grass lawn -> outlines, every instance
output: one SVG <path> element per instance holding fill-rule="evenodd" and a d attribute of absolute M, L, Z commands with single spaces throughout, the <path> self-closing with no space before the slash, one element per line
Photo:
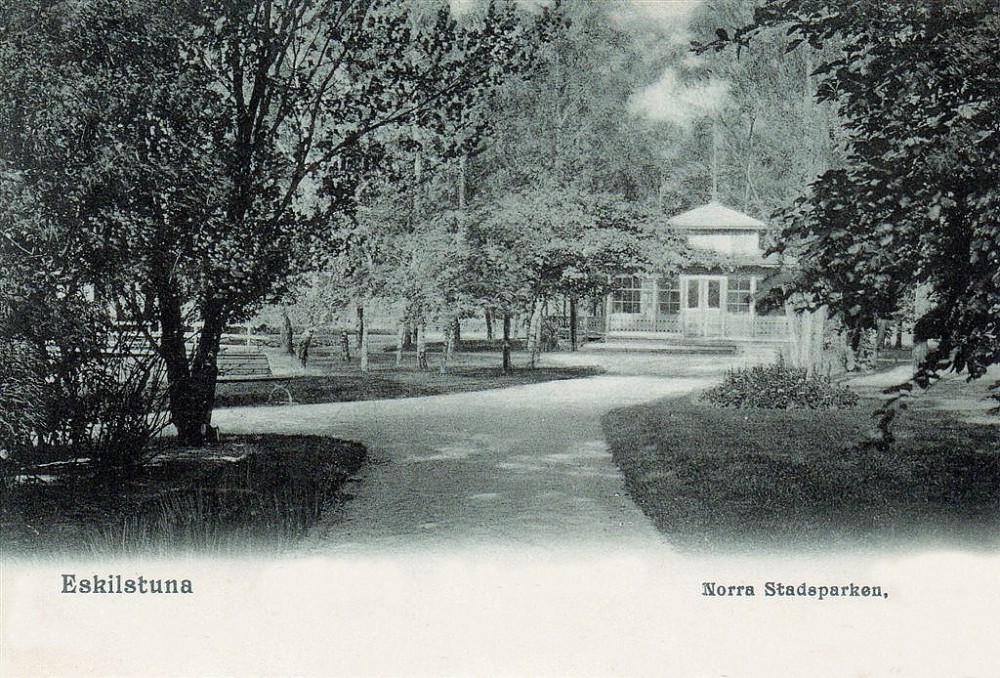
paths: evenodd
<path fill-rule="evenodd" d="M 358 444 L 321 437 L 264 435 L 233 437 L 212 448 L 173 448 L 164 440 L 148 464 L 128 479 L 113 480 L 85 464 L 67 464 L 35 470 L 46 474 L 4 489 L 0 511 L 0 531 L 5 555 L 36 555 L 73 553 L 98 556 L 175 554 L 181 552 L 240 554 L 279 549 L 295 541 L 315 522 L 326 505 L 343 500 L 342 485 L 364 463 L 365 449 Z"/>
<path fill-rule="evenodd" d="M 1000 547 L 1000 438 L 997 425 L 969 423 L 929 406 L 916 406 L 897 421 L 898 442 L 886 453 L 869 443 L 872 430 L 871 413 L 876 401 L 866 397 L 857 408 L 836 411 L 719 409 L 692 396 L 665 400 L 610 412 L 601 423 L 615 459 L 624 474 L 628 492 L 661 531 L 683 549 L 717 551 L 793 548 L 904 547 L 915 543 L 993 549 Z"/>
<path fill-rule="evenodd" d="M 370 372 L 361 373 L 356 355 L 347 364 L 322 353 L 311 358 L 305 375 L 288 377 L 278 380 L 220 382 L 217 388 L 216 407 L 297 403 L 304 404 L 413 397 L 492 389 L 557 380 L 592 376 L 603 372 L 598 366 L 526 368 L 527 354 L 514 354 L 515 369 L 506 375 L 500 368 L 500 354 L 473 343 L 456 355 L 444 373 L 440 371 L 442 356 L 434 351 L 429 352 L 430 370 L 417 370 L 415 352 L 408 351 L 401 366 L 395 366 L 394 355 L 384 351 L 373 351 L 370 360 Z M 273 365 L 281 366 L 280 357 L 269 356 Z"/>

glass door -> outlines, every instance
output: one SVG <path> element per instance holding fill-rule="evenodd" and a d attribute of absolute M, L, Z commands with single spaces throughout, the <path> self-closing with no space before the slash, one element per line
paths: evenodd
<path fill-rule="evenodd" d="M 705 337 L 722 336 L 723 332 L 722 319 L 722 301 L 725 296 L 725 276 L 688 276 L 683 279 L 683 297 L 684 301 L 683 316 L 684 334 L 691 336 L 701 336 Z"/>

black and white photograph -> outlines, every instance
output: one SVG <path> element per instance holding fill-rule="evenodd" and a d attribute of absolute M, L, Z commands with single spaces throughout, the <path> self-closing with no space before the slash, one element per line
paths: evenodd
<path fill-rule="evenodd" d="M 0 672 L 5 676 L 335 676 L 1000 677 L 1000 125 L 1000 0 L 0 0 Z"/>

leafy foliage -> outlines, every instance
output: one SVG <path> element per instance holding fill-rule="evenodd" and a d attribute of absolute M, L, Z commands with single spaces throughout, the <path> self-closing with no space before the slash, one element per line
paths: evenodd
<path fill-rule="evenodd" d="M 38 404 L 42 401 L 43 389 L 36 376 L 39 371 L 37 364 L 26 347 L 4 340 L 0 345 L 0 487 L 16 469 L 18 461 L 22 461 L 30 449 L 32 436 L 35 430 L 43 424 L 43 416 Z"/>
<path fill-rule="evenodd" d="M 939 340 L 923 366 L 931 373 L 943 366 L 977 377 L 1000 358 L 1000 228 L 996 216 L 1000 203 L 1000 130 L 995 123 L 1000 117 L 1000 63 L 996 58 L 996 35 L 1000 26 L 1000 8 L 991 0 L 947 0 L 940 2 L 831 3 L 820 0 L 771 0 L 756 10 L 753 22 L 715 45 L 747 44 L 768 28 L 783 27 L 793 39 L 790 48 L 820 49 L 835 43 L 835 54 L 816 64 L 817 99 L 834 102 L 848 132 L 846 161 L 824 173 L 788 215 L 783 246 L 801 248 L 802 286 L 841 313 L 852 327 L 866 327 L 895 312 L 907 290 L 924 283 L 932 289 L 932 306 L 917 322 L 921 335 Z"/>
<path fill-rule="evenodd" d="M 721 407 L 776 409 L 839 409 L 856 405 L 859 397 L 845 386 L 831 381 L 828 377 L 809 373 L 807 369 L 789 368 L 780 362 L 769 366 L 755 366 L 728 371 L 723 383 L 703 393 L 702 398 Z"/>
<path fill-rule="evenodd" d="M 791 204 L 822 171 L 838 163 L 840 152 L 837 142 L 842 134 L 833 104 L 816 102 L 813 97 L 812 66 L 836 48 L 832 43 L 819 51 L 787 50 L 792 41 L 783 28 L 762 28 L 750 42 L 733 49 L 692 55 L 687 45 L 677 45 L 669 67 L 681 89 L 711 81 L 725 86 L 725 95 L 699 119 L 671 124 L 671 140 L 663 145 L 666 158 L 663 192 L 676 195 L 686 209 L 708 199 L 712 174 L 716 175 L 718 198 L 724 204 L 738 207 L 745 213 L 764 218 Z M 700 4 L 693 12 L 687 31 L 699 43 L 716 40 L 721 25 L 730 30 L 752 20 L 754 3 L 742 0 L 716 0 Z"/>
<path fill-rule="evenodd" d="M 499 308 L 517 309 L 526 308 L 537 299 L 559 294 L 583 297 L 608 293 L 614 275 L 675 266 L 680 262 L 680 249 L 671 233 L 657 227 L 662 217 L 657 210 L 630 203 L 615 196 L 550 186 L 534 190 L 527 189 L 482 206 L 478 217 L 470 226 L 469 239 L 472 250 L 473 276 L 481 297 L 488 299 Z"/>
<path fill-rule="evenodd" d="M 0 447 L 14 464 L 26 464 L 38 459 L 38 454 L 89 458 L 104 469 L 130 470 L 144 459 L 147 443 L 163 427 L 162 364 L 154 354 L 135 348 L 142 345 L 133 334 L 118 331 L 99 305 L 72 296 L 42 306 L 22 297 L 12 297 L 2 304 L 0 339 Z"/>
<path fill-rule="evenodd" d="M 511 7 L 490 9 L 480 20 L 457 25 L 444 2 L 434 7 L 377 0 L 212 0 L 157 2 L 150 0 L 73 0 L 63 3 L 22 0 L 3 17 L 0 65 L 8 75 L 0 86 L 0 145 L 3 149 L 0 182 L 10 242 L 29 250 L 41 227 L 66 245 L 61 262 L 75 262 L 123 313 L 162 332 L 151 342 L 166 362 L 172 415 L 184 438 L 196 443 L 209 419 L 221 329 L 283 292 L 290 281 L 349 244 L 332 225 L 353 212 L 356 194 L 368 176 L 393 172 L 383 148 L 396 138 L 418 145 L 423 134 L 439 139 L 446 126 L 466 122 L 471 129 L 459 142 L 475 137 L 476 123 L 462 116 L 496 84 L 531 67 L 531 41 L 543 38 L 548 12 L 536 18 L 542 38 Z M 199 323 L 197 336 L 186 335 L 185 325 Z M 440 150 L 443 155 L 458 153 L 455 145 Z"/>
<path fill-rule="evenodd" d="M 640 39 L 616 18 L 614 3 L 566 3 L 559 11 L 560 22 L 554 25 L 550 40 L 538 48 L 539 65 L 532 78 L 505 82 L 491 98 L 491 111 L 499 111 L 487 133 L 481 152 L 471 167 L 472 198 L 481 202 L 504 198 L 509 191 L 528 191 L 550 185 L 616 196 L 636 203 L 656 199 L 661 166 L 654 131 L 629 112 L 628 99 L 638 81 L 651 77 L 656 67 Z"/>

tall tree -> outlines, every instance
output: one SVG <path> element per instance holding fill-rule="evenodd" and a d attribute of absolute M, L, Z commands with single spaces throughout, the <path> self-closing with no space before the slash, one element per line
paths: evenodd
<path fill-rule="evenodd" d="M 509 81 L 493 96 L 493 107 L 504 112 L 492 125 L 481 153 L 469 165 L 469 191 L 472 201 L 503 197 L 512 191 L 550 186 L 574 186 L 597 193 L 615 194 L 636 202 L 656 196 L 660 166 L 649 127 L 629 113 L 629 98 L 639 82 L 651 78 L 657 66 L 645 58 L 644 47 L 630 30 L 615 19 L 613 3 L 571 3 L 564 8 L 565 21 L 560 23 L 551 40 L 541 47 L 539 73 L 530 80 Z"/>
<path fill-rule="evenodd" d="M 444 4 L 429 12 L 426 4 L 367 0 L 208 0 L 165 2 L 146 0 L 72 0 L 62 3 L 22 0 L 4 18 L 0 64 L 9 75 L 0 86 L 0 144 L 8 189 L 28 197 L 43 220 L 78 245 L 82 261 L 134 317 L 156 321 L 161 333 L 149 337 L 166 363 L 172 420 L 183 443 L 200 443 L 211 420 L 219 343 L 227 323 L 245 317 L 340 240 L 332 234 L 331 219 L 351 211 L 359 179 L 380 167 L 382 135 L 403 126 L 434 129 L 462 114 L 499 82 L 529 67 L 533 36 L 513 10 L 491 7 L 480 20 L 457 25 Z M 32 229 L 13 225 L 11 239 L 32 239 Z M 535 21 L 543 27 L 549 16 L 543 12 Z"/>
<path fill-rule="evenodd" d="M 965 370 L 973 379 L 1000 360 L 1000 132 L 1000 61 L 996 56 L 996 36 L 1000 27 L 1000 8 L 994 0 L 889 1 L 882 2 L 803 0 L 770 0 L 755 12 L 753 22 L 714 43 L 718 47 L 751 42 L 765 29 L 781 27 L 793 38 L 790 49 L 821 49 L 833 40 L 837 46 L 834 56 L 818 61 L 814 72 L 818 100 L 834 102 L 847 127 L 847 157 L 841 166 L 825 171 L 789 215 L 783 241 L 802 247 L 803 278 L 801 287 L 836 310 L 852 325 L 869 326 L 898 308 L 905 292 L 923 284 L 931 290 L 929 307 L 917 321 L 917 334 L 939 340 L 915 379 L 921 387 L 930 384 L 941 369 Z"/>
<path fill-rule="evenodd" d="M 674 41 L 661 48 L 666 66 L 660 81 L 650 87 L 660 96 L 661 111 L 640 110 L 662 126 L 660 147 L 664 160 L 662 192 L 675 197 L 681 208 L 694 207 L 714 195 L 720 202 L 764 219 L 792 203 L 822 171 L 838 163 L 840 122 L 832 105 L 815 102 L 812 69 L 831 45 L 815 55 L 804 50 L 786 51 L 792 40 L 781 29 L 769 28 L 738 49 L 692 54 L 689 42 Z M 754 3 L 743 0 L 719 0 L 699 4 L 692 14 L 686 31 L 697 44 L 716 40 L 718 30 L 728 32 L 752 20 Z"/>
<path fill-rule="evenodd" d="M 611 194 L 597 194 L 578 189 L 550 186 L 516 192 L 501 200 L 482 203 L 469 227 L 471 282 L 469 293 L 483 305 L 499 309 L 505 316 L 526 311 L 533 319 L 529 340 L 532 366 L 537 359 L 544 301 L 558 295 L 577 297 L 598 296 L 610 293 L 614 276 L 645 271 L 674 272 L 686 255 L 677 238 L 662 226 L 663 214 L 657 209 L 631 203 Z"/>

